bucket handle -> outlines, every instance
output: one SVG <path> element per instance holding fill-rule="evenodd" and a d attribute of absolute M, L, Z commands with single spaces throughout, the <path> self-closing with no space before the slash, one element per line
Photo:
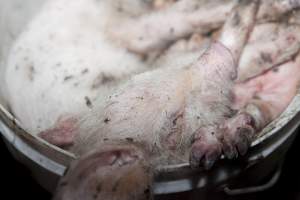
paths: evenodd
<path fill-rule="evenodd" d="M 241 188 L 235 188 L 233 189 L 226 186 L 223 190 L 226 194 L 232 196 L 246 194 L 254 193 L 263 191 L 269 189 L 274 186 L 280 177 L 281 173 L 281 166 L 279 166 L 271 178 L 265 183 L 261 185 L 256 186 L 252 186 Z"/>

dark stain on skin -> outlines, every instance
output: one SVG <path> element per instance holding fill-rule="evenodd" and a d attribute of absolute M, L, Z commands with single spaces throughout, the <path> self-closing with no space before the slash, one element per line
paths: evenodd
<path fill-rule="evenodd" d="M 69 75 L 64 77 L 64 82 L 68 81 L 74 78 L 74 76 L 73 75 Z"/>
<path fill-rule="evenodd" d="M 107 75 L 103 74 L 102 80 L 102 84 L 104 84 L 114 81 L 115 79 L 113 76 L 109 75 Z"/>
<path fill-rule="evenodd" d="M 135 98 L 142 100 L 145 98 L 142 96 L 139 96 Z"/>
<path fill-rule="evenodd" d="M 60 183 L 60 187 L 61 185 L 63 187 L 68 185 L 68 182 L 66 181 L 61 181 Z"/>
<path fill-rule="evenodd" d="M 170 31 L 170 34 L 172 34 L 176 31 L 175 30 L 172 26 L 169 31 Z"/>
<path fill-rule="evenodd" d="M 84 74 L 83 75 L 89 72 L 90 71 L 86 68 L 80 72 L 82 73 L 80 74 Z"/>
<path fill-rule="evenodd" d="M 279 71 L 279 67 L 275 67 L 271 70 L 276 73 L 277 72 Z"/>
<path fill-rule="evenodd" d="M 109 118 L 105 118 L 104 121 L 104 123 L 108 124 L 111 120 Z"/>
<path fill-rule="evenodd" d="M 265 20 L 269 18 L 269 15 L 266 13 L 264 13 L 262 17 L 262 19 L 266 19 Z"/>
<path fill-rule="evenodd" d="M 98 197 L 98 193 L 95 193 L 93 196 L 94 199 L 97 199 Z"/>
<path fill-rule="evenodd" d="M 116 164 L 120 166 L 122 166 L 122 163 L 120 159 L 121 155 L 121 151 L 119 150 L 115 150 L 117 151 L 112 151 L 111 154 L 114 155 L 115 155 L 115 156 L 114 160 L 109 163 L 111 167 L 112 166 Z M 118 159 L 120 161 L 121 162 L 117 163 Z"/>
<path fill-rule="evenodd" d="M 116 192 L 117 191 L 119 186 L 120 180 L 117 180 L 115 184 L 114 184 L 112 188 L 112 192 Z"/>
<path fill-rule="evenodd" d="M 123 9 L 120 5 L 117 9 L 118 12 L 123 12 Z"/>
<path fill-rule="evenodd" d="M 94 80 L 91 87 L 92 89 L 96 89 L 105 84 L 111 83 L 112 82 L 116 80 L 116 78 L 114 76 L 105 74 L 104 73 L 100 73 Z"/>
<path fill-rule="evenodd" d="M 49 36 L 49 40 L 53 40 L 55 36 L 53 33 L 50 33 Z"/>
<path fill-rule="evenodd" d="M 125 138 L 128 142 L 134 142 L 134 139 L 129 137 Z"/>
<path fill-rule="evenodd" d="M 62 64 L 63 63 L 60 62 L 56 63 L 56 67 L 60 67 Z"/>
<path fill-rule="evenodd" d="M 270 63 L 272 63 L 272 58 L 270 54 L 262 52 L 260 55 L 261 59 L 265 62 Z"/>
<path fill-rule="evenodd" d="M 144 190 L 144 194 L 146 195 L 150 194 L 150 189 L 148 188 Z"/>
<path fill-rule="evenodd" d="M 198 5 L 197 3 L 195 6 L 194 4 L 193 10 L 198 10 L 200 7 L 199 3 Z M 175 2 L 179 1 L 177 0 L 173 1 Z"/>
<path fill-rule="evenodd" d="M 13 126 L 17 126 L 16 119 L 17 118 L 13 118 L 12 120 Z"/>
<path fill-rule="evenodd" d="M 262 99 L 256 94 L 253 96 L 253 99 L 258 100 Z"/>
<path fill-rule="evenodd" d="M 182 113 L 176 116 L 175 117 L 172 122 L 175 127 L 177 124 L 178 119 L 182 119 L 183 118 L 183 114 Z"/>
<path fill-rule="evenodd" d="M 225 118 L 230 118 L 235 114 L 232 114 L 236 112 L 230 112 L 228 113 L 224 113 L 223 116 Z"/>
<path fill-rule="evenodd" d="M 144 190 L 145 199 L 151 199 L 151 193 L 149 188 L 151 187 L 149 185 L 148 188 Z"/>
<path fill-rule="evenodd" d="M 161 142 L 165 145 L 167 145 L 167 148 L 170 150 L 174 150 L 178 148 L 178 144 L 180 141 L 181 135 L 184 127 L 183 120 L 184 113 L 182 112 L 176 112 L 170 116 L 171 120 L 171 124 L 167 124 L 168 128 L 167 127 L 168 132 L 167 136 L 162 138 Z"/>
<path fill-rule="evenodd" d="M 44 51 L 44 47 L 43 46 L 39 46 L 39 50 L 42 51 Z"/>
<path fill-rule="evenodd" d="M 87 107 L 92 108 L 93 106 L 91 101 L 89 97 L 85 96 L 85 98 L 84 96 L 85 102 L 87 106 Z"/>
<path fill-rule="evenodd" d="M 29 68 L 29 72 L 28 77 L 29 75 L 29 80 L 32 81 L 34 80 L 34 76 L 36 72 L 35 69 L 33 65 L 30 65 Z"/>
<path fill-rule="evenodd" d="M 116 8 L 118 12 L 123 12 L 124 11 L 123 6 L 121 3 L 119 3 Z"/>
<path fill-rule="evenodd" d="M 98 184 L 96 188 L 97 192 L 101 192 L 102 187 L 101 183 L 98 183 Z"/>
<path fill-rule="evenodd" d="M 241 20 L 240 15 L 237 13 L 235 13 L 233 17 L 232 24 L 234 26 L 238 26 L 240 24 Z"/>

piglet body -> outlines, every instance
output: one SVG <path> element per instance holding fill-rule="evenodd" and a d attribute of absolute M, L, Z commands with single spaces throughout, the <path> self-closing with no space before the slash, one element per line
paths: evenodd
<path fill-rule="evenodd" d="M 160 164 L 177 163 L 190 160 L 190 145 L 192 141 L 200 138 L 194 138 L 195 132 L 198 132 L 199 127 L 213 126 L 231 117 L 234 113 L 231 107 L 233 102 L 232 95 L 233 81 L 236 76 L 236 67 L 229 50 L 220 43 L 214 44 L 201 56 L 192 65 L 176 69 L 160 69 L 135 76 L 127 84 L 122 86 L 105 101 L 103 105 L 98 108 L 93 113 L 79 119 L 75 126 L 79 129 L 78 133 L 75 137 L 73 146 L 71 150 L 78 155 L 84 155 L 69 171 L 57 193 L 57 199 L 80 199 L 80 195 L 87 194 L 86 199 L 92 198 L 92 194 L 99 199 L 127 199 L 128 194 L 132 194 L 132 199 L 148 199 L 151 192 L 151 176 L 153 167 Z M 206 145 L 213 145 L 216 149 L 221 149 L 221 143 L 217 140 L 218 134 L 209 133 L 209 137 L 201 141 L 205 141 Z M 217 156 L 222 152 L 218 151 L 204 159 L 207 163 L 213 156 Z M 197 151 L 208 146 L 198 146 L 193 153 L 198 155 Z M 110 178 L 105 185 L 105 180 L 111 176 L 120 178 Z M 127 193 L 126 196 L 121 196 L 125 189 Z M 140 179 L 140 185 L 134 182 Z M 87 174 L 79 178 L 81 173 Z"/>
<path fill-rule="evenodd" d="M 158 148 L 160 152 L 171 150 L 178 153 L 180 149 L 187 150 L 196 129 L 202 126 L 214 124 L 224 119 L 224 116 L 229 116 L 233 113 L 230 108 L 232 101 L 231 90 L 233 86 L 233 78 L 235 77 L 236 69 L 230 53 L 223 45 L 216 43 L 205 53 L 196 60 L 192 65 L 175 69 L 173 68 L 167 68 L 141 74 L 134 77 L 126 84 L 110 95 L 100 108 L 96 108 L 92 114 L 79 121 L 79 133 L 75 139 L 75 144 L 74 151 L 81 154 L 89 149 L 93 149 L 100 145 L 102 142 L 124 140 L 131 137 L 134 141 L 142 142 L 148 144 L 150 149 Z"/>

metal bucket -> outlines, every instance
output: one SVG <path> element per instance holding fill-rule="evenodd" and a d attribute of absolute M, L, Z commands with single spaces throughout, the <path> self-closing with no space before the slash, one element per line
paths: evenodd
<path fill-rule="evenodd" d="M 281 116 L 270 124 L 260 133 L 258 138 L 253 142 L 248 154 L 239 159 L 234 161 L 230 161 L 223 159 L 209 171 L 205 172 L 197 170 L 191 170 L 188 163 L 183 163 L 178 165 L 162 166 L 157 166 L 157 174 L 155 178 L 154 193 L 159 196 L 160 195 L 190 191 L 196 189 L 204 191 L 212 190 L 217 191 L 223 191 L 228 195 L 234 195 L 261 191 L 270 188 L 276 181 L 280 174 L 280 168 L 286 152 L 294 139 L 296 134 L 296 130 L 300 123 L 300 92 Z M 76 159 L 74 155 L 48 143 L 24 130 L 10 112 L 5 101 L 5 91 L 0 86 L 0 131 L 5 142 L 8 148 L 14 157 L 28 167 L 39 184 L 49 191 L 53 192 L 59 179 L 64 173 L 67 167 L 72 160 Z M 26 4 L 21 0 L 9 0 L 11 1 L 0 0 L 0 43 L 0 85 L 3 80 L 2 74 L 5 68 L 5 59 L 10 47 L 14 40 L 34 14 L 38 11 L 44 0 L 26 0 Z M 269 178 L 264 184 L 260 182 L 264 179 Z"/>

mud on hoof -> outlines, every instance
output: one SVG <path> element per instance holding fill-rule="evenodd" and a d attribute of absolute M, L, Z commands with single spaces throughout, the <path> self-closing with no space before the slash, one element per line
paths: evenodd
<path fill-rule="evenodd" d="M 101 199 L 112 200 L 116 199 L 125 200 L 147 200 L 151 199 L 152 193 L 151 194 L 152 172 L 146 155 L 141 148 L 131 144 L 125 145 L 116 145 L 102 146 L 101 149 L 96 150 L 89 153 L 73 163 L 71 165 L 65 176 L 60 181 L 54 199 L 57 200 L 78 200 L 82 199 L 89 200 Z"/>
<path fill-rule="evenodd" d="M 254 120 L 249 114 L 245 113 L 240 113 L 235 116 L 234 117 L 229 119 L 224 123 L 220 126 L 221 134 L 220 132 L 219 138 L 222 144 L 222 150 L 224 155 L 229 159 L 236 158 L 239 154 L 242 155 L 246 154 L 247 151 L 253 139 L 255 131 L 254 127 L 255 125 Z"/>
<path fill-rule="evenodd" d="M 223 152 L 225 157 L 229 159 L 236 158 L 239 154 L 244 155 L 247 151 L 254 137 L 255 131 L 253 118 L 249 114 L 245 113 L 238 113 L 233 117 L 226 120 L 219 125 L 204 127 L 197 130 L 194 136 L 194 140 L 192 144 L 190 155 L 190 164 L 192 168 L 199 168 L 204 167 L 204 169 L 210 169 L 213 165 L 220 157 Z"/>
<path fill-rule="evenodd" d="M 222 152 L 222 148 L 221 150 L 222 145 L 221 144 L 216 137 L 216 132 L 219 131 L 217 127 L 212 126 L 208 126 L 208 127 L 201 128 L 197 130 L 195 135 L 190 154 L 190 164 L 192 168 L 196 168 L 203 167 L 206 169 L 210 169 L 218 158 L 219 158 Z"/>

